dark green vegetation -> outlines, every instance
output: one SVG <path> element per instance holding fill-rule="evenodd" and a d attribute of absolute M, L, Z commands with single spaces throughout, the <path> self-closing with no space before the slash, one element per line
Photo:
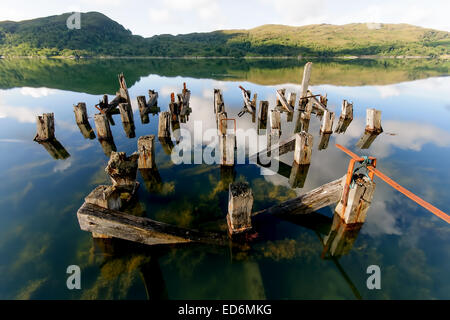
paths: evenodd
<path fill-rule="evenodd" d="M 306 61 L 294 59 L 257 60 L 249 59 L 194 59 L 187 61 L 183 59 L 83 59 L 79 60 L 63 59 L 0 59 L 0 89 L 7 89 L 15 87 L 45 87 L 94 94 L 114 94 L 117 89 L 117 74 L 123 71 L 129 87 L 133 86 L 142 77 L 152 74 L 169 77 L 181 76 L 193 78 L 203 78 L 232 81 L 246 81 L 264 85 L 274 85 L 284 83 L 300 83 Z M 410 59 L 366 60 L 359 59 L 355 60 L 313 60 L 314 70 L 310 81 L 314 85 L 325 84 L 358 86 L 363 85 L 381 85 L 445 75 L 449 74 L 450 61 L 427 59 L 414 60 Z"/>
<path fill-rule="evenodd" d="M 450 33 L 403 24 L 382 24 L 377 28 L 370 28 L 364 23 L 339 26 L 325 24 L 294 27 L 279 25 L 266 25 L 248 30 L 224 30 L 205 33 L 195 33 L 175 36 L 169 35 L 161 35 L 145 38 L 135 35 L 121 25 L 98 12 L 81 13 L 81 29 L 68 29 L 65 22 L 71 13 L 18 22 L 5 21 L 0 23 L 0 55 L 9 56 L 148 56 L 169 57 L 198 56 L 210 57 L 215 56 L 237 57 L 250 56 L 309 56 L 322 57 L 356 55 L 379 55 L 396 56 L 400 55 L 437 57 L 450 54 Z"/>

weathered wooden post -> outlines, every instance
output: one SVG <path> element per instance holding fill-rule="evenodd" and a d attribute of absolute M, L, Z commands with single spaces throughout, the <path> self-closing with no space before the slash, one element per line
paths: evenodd
<path fill-rule="evenodd" d="M 313 137 L 312 135 L 308 133 L 303 131 L 304 132 L 296 133 L 295 136 L 295 140 L 294 161 L 297 163 L 303 165 L 310 164 L 312 151 L 313 141 Z"/>
<path fill-rule="evenodd" d="M 133 194 L 138 185 L 136 179 L 138 163 L 139 153 L 134 153 L 128 157 L 127 157 L 125 152 L 112 152 L 110 159 L 104 171 L 110 176 L 113 186 L 123 188 L 126 190 L 130 190 Z"/>
<path fill-rule="evenodd" d="M 260 101 L 259 107 L 258 120 L 258 130 L 262 130 L 267 128 L 268 109 L 269 105 L 268 101 Z"/>
<path fill-rule="evenodd" d="M 101 114 L 95 114 L 94 117 L 94 122 L 96 127 L 97 135 L 99 140 L 106 140 L 111 139 L 113 138 L 109 123 L 105 114 L 99 113 Z"/>
<path fill-rule="evenodd" d="M 271 113 L 271 134 L 277 134 L 279 138 L 281 135 L 281 116 L 280 111 L 276 110 L 272 110 Z"/>
<path fill-rule="evenodd" d="M 221 157 L 220 165 L 224 166 L 233 166 L 234 164 L 236 141 L 235 135 L 232 135 L 229 134 L 225 135 L 219 135 L 219 150 Z"/>
<path fill-rule="evenodd" d="M 137 96 L 137 100 L 142 124 L 150 123 L 149 122 L 148 111 L 147 104 L 145 98 L 145 96 Z"/>
<path fill-rule="evenodd" d="M 181 107 L 180 114 L 183 118 L 184 119 L 191 111 L 189 104 L 191 92 L 186 87 L 186 83 L 183 83 L 183 88 L 181 96 Z"/>
<path fill-rule="evenodd" d="M 304 99 L 307 95 L 310 78 L 311 74 L 312 62 L 307 62 L 304 67 L 304 69 L 302 81 L 300 98 L 299 103 L 299 108 L 302 110 L 306 105 L 308 101 L 308 99 Z"/>
<path fill-rule="evenodd" d="M 54 130 L 54 114 L 52 113 L 45 113 L 41 116 L 37 116 L 36 121 L 37 119 L 37 133 L 34 139 L 34 141 L 40 142 L 41 141 L 47 141 L 55 138 Z"/>
<path fill-rule="evenodd" d="M 344 221 L 347 225 L 357 223 L 362 223 L 364 222 L 374 194 L 376 184 L 371 179 L 364 175 L 354 176 L 353 182 L 347 192 L 343 191 L 341 199 L 336 206 L 335 211 Z M 343 188 L 346 182 L 343 178 L 342 186 Z"/>
<path fill-rule="evenodd" d="M 370 108 L 366 110 L 366 131 L 376 134 L 379 134 L 383 132 L 383 130 L 381 126 L 381 111 L 373 108 Z"/>
<path fill-rule="evenodd" d="M 158 138 L 169 138 L 171 137 L 170 130 L 170 113 L 166 111 L 165 112 L 161 112 L 159 116 L 158 133 Z"/>
<path fill-rule="evenodd" d="M 120 192 L 113 186 L 99 185 L 85 198 L 85 202 L 92 204 L 97 205 L 101 207 L 115 210 L 119 210 L 122 206 L 122 201 L 120 196 Z"/>
<path fill-rule="evenodd" d="M 139 137 L 137 144 L 138 146 L 139 160 L 138 158 L 138 168 L 141 169 L 150 169 L 154 167 L 155 167 L 155 159 L 154 142 L 155 136 L 153 135 L 145 135 L 147 136 L 143 136 Z"/>
<path fill-rule="evenodd" d="M 218 114 L 222 112 L 225 112 L 225 107 L 223 98 L 222 93 L 220 89 L 214 89 L 214 110 L 216 117 L 216 124 L 218 128 Z"/>
<path fill-rule="evenodd" d="M 289 98 L 289 106 L 292 108 L 292 112 L 288 112 L 287 117 L 287 122 L 292 122 L 294 114 L 296 102 L 296 98 L 297 94 L 295 92 L 291 92 Z"/>
<path fill-rule="evenodd" d="M 323 116 L 322 123 L 320 129 L 320 133 L 323 134 L 332 134 L 333 124 L 335 116 L 334 112 L 331 112 L 327 110 L 325 110 Z"/>
<path fill-rule="evenodd" d="M 313 143 L 313 136 L 305 131 L 295 134 L 295 140 L 294 159 L 289 179 L 289 183 L 293 188 L 299 187 L 303 187 L 305 183 L 311 160 L 312 149 Z"/>
<path fill-rule="evenodd" d="M 227 221 L 229 233 L 232 236 L 238 235 L 251 230 L 251 217 L 253 202 L 253 196 L 252 191 L 248 183 L 242 182 L 235 183 L 231 183 L 229 187 L 229 197 L 228 208 Z"/>
<path fill-rule="evenodd" d="M 343 100 L 341 109 L 341 113 L 340 115 L 338 124 L 336 129 L 335 130 L 336 133 L 345 133 L 345 132 L 352 121 L 353 119 L 353 104 L 348 102 L 347 100 Z"/>
<path fill-rule="evenodd" d="M 122 74 L 124 73 L 120 73 L 118 76 L 120 87 L 119 92 L 121 97 L 126 100 L 126 104 L 127 102 L 131 107 L 131 102 L 128 91 L 124 75 Z"/>
<path fill-rule="evenodd" d="M 218 134 L 221 135 L 226 135 L 227 133 L 227 121 L 224 119 L 227 119 L 227 113 L 225 112 L 220 112 L 218 115 Z"/>
<path fill-rule="evenodd" d="M 366 109 L 366 126 L 365 131 L 362 136 L 357 143 L 356 146 L 362 149 L 366 149 L 369 148 L 378 135 L 383 132 L 381 125 L 381 111 L 374 109 Z"/>
<path fill-rule="evenodd" d="M 168 155 L 170 155 L 174 146 L 172 141 L 171 139 L 170 126 L 171 120 L 170 122 L 171 117 L 170 112 L 164 111 L 166 112 L 162 112 L 159 114 L 158 133 L 158 138 L 163 148 L 164 152 Z"/>
<path fill-rule="evenodd" d="M 77 103 L 79 104 L 73 106 L 75 115 L 76 123 L 79 124 L 84 124 L 88 122 L 87 110 L 86 109 L 86 104 L 82 102 Z"/>
<path fill-rule="evenodd" d="M 118 105 L 121 117 L 122 123 L 133 123 L 134 121 L 132 108 L 130 104 L 126 103 L 121 103 Z"/>

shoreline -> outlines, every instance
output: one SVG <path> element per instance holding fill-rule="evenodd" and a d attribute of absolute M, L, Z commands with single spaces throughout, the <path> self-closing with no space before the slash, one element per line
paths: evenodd
<path fill-rule="evenodd" d="M 310 59 L 319 60 L 361 60 L 392 59 L 398 59 L 402 60 L 415 59 L 438 60 L 450 60 L 450 55 L 444 55 L 436 57 L 426 56 L 408 56 L 404 55 L 394 56 L 372 55 L 361 55 L 359 56 L 331 56 L 327 57 L 311 56 L 249 56 L 239 57 L 217 56 L 206 57 L 204 56 L 185 56 L 177 57 L 155 56 L 79 56 L 81 57 L 68 56 L 0 56 L 0 59 L 53 59 L 55 60 L 60 59 L 64 60 L 91 59 L 102 59 L 106 60 L 111 59 L 138 59 L 183 60 L 306 60 Z"/>

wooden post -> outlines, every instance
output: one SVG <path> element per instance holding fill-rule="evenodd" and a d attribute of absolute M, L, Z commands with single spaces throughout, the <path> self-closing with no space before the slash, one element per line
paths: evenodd
<path fill-rule="evenodd" d="M 186 87 L 186 83 L 183 83 L 183 88 L 181 98 L 182 98 L 181 101 L 182 102 L 181 106 L 180 115 L 184 117 L 184 116 L 188 115 L 191 111 L 190 107 L 189 106 L 190 96 L 191 92 Z"/>
<path fill-rule="evenodd" d="M 225 112 L 220 112 L 218 115 L 218 134 L 221 135 L 226 135 L 227 133 L 227 121 L 223 119 L 227 119 L 227 113 Z"/>
<path fill-rule="evenodd" d="M 141 169 L 150 169 L 155 167 L 155 161 L 154 140 L 155 136 L 153 135 L 145 135 L 147 136 L 143 136 L 139 137 L 137 144 L 138 146 L 139 160 L 138 158 L 138 168 Z"/>
<path fill-rule="evenodd" d="M 344 221 L 347 225 L 357 223 L 362 223 L 365 221 L 366 215 L 371 203 L 374 194 L 375 188 L 375 184 L 372 180 L 367 177 L 363 175 L 359 175 L 354 181 L 353 187 L 350 188 L 348 193 L 346 206 L 342 203 L 346 201 L 342 197 L 345 197 L 345 193 L 343 193 L 341 198 L 335 209 L 335 213 L 339 215 Z M 345 179 L 342 183 L 342 189 L 345 184 Z"/>
<path fill-rule="evenodd" d="M 133 194 L 138 184 L 136 181 L 137 170 L 139 154 L 138 153 L 134 153 L 128 157 L 127 157 L 125 152 L 112 152 L 110 159 L 104 171 L 109 175 L 114 186 L 126 189 L 131 191 Z"/>
<path fill-rule="evenodd" d="M 327 110 L 325 110 L 323 117 L 322 123 L 320 129 L 320 133 L 323 134 L 332 134 L 333 124 L 335 116 L 334 112 L 331 112 Z"/>
<path fill-rule="evenodd" d="M 218 127 L 218 115 L 220 112 L 224 112 L 225 110 L 224 102 L 221 90 L 219 89 L 214 89 L 214 110 L 216 117 L 216 124 Z"/>
<path fill-rule="evenodd" d="M 135 129 L 134 122 L 123 122 L 123 127 L 127 137 L 130 138 L 134 138 L 135 136 Z"/>
<path fill-rule="evenodd" d="M 308 133 L 303 131 L 303 132 L 295 134 L 295 141 L 294 160 L 297 164 L 306 165 L 306 164 L 310 164 L 312 151 L 313 141 L 313 137 L 312 135 Z"/>
<path fill-rule="evenodd" d="M 137 96 L 138 107 L 139 109 L 141 120 L 142 124 L 149 123 L 148 110 L 147 104 L 145 98 L 145 96 Z"/>
<path fill-rule="evenodd" d="M 282 136 L 281 135 L 281 116 L 280 111 L 276 110 L 272 110 L 271 113 L 271 134 L 278 134 L 278 137 Z"/>
<path fill-rule="evenodd" d="M 235 152 L 235 148 L 236 140 L 234 135 L 220 135 L 219 138 L 219 150 L 221 157 L 221 162 L 220 164 L 224 166 L 233 166 L 234 164 Z"/>
<path fill-rule="evenodd" d="M 383 130 L 381 126 L 381 112 L 382 111 L 371 108 L 366 110 L 366 131 L 369 132 L 376 134 L 380 134 Z"/>
<path fill-rule="evenodd" d="M 127 102 L 131 107 L 131 102 L 128 91 L 124 75 L 122 74 L 124 73 L 120 73 L 118 76 L 119 83 L 120 87 L 119 91 L 122 98 L 126 100 L 126 104 Z"/>
<path fill-rule="evenodd" d="M 169 138 L 169 140 L 171 136 L 170 131 L 170 113 L 166 111 L 161 113 L 160 113 L 159 117 L 158 132 L 158 138 Z"/>
<path fill-rule="evenodd" d="M 299 108 L 301 109 L 303 108 L 301 107 L 306 105 L 308 101 L 307 99 L 301 99 L 307 96 L 308 88 L 311 74 L 312 62 L 307 62 L 304 67 L 304 68 L 301 91 L 299 103 Z"/>
<path fill-rule="evenodd" d="M 229 189 L 229 197 L 228 208 L 227 221 L 229 233 L 230 235 L 234 235 L 248 231 L 251 229 L 251 217 L 253 202 L 253 196 L 252 191 L 248 183 L 242 182 L 239 182 L 230 184 Z"/>
<path fill-rule="evenodd" d="M 338 124 L 336 129 L 335 130 L 336 133 L 345 133 L 345 132 L 352 121 L 353 119 L 353 104 L 348 102 L 347 100 L 343 100 L 341 109 L 341 113 L 340 115 Z"/>
<path fill-rule="evenodd" d="M 45 113 L 41 116 L 37 116 L 36 121 L 37 119 L 37 133 L 34 139 L 34 141 L 47 141 L 55 138 L 54 130 L 54 114 L 52 113 Z"/>
<path fill-rule="evenodd" d="M 99 140 L 106 140 L 111 139 L 113 138 L 109 123 L 106 116 L 105 115 L 100 113 L 101 114 L 95 114 L 94 117 L 94 122 L 96 127 L 97 135 Z"/>
<path fill-rule="evenodd" d="M 86 109 L 86 104 L 82 102 L 77 103 L 79 104 L 73 106 L 75 115 L 76 123 L 79 124 L 84 124 L 88 122 L 87 110 Z"/>
<path fill-rule="evenodd" d="M 134 121 L 132 108 L 130 104 L 126 103 L 120 103 L 118 107 L 121 115 L 122 123 L 133 123 Z"/>
<path fill-rule="evenodd" d="M 99 185 L 85 198 L 85 202 L 88 203 L 100 206 L 100 207 L 109 209 L 118 210 L 122 207 L 122 201 L 120 196 L 120 192 L 115 188 L 113 186 Z"/>
<path fill-rule="evenodd" d="M 268 101 L 260 101 L 259 107 L 258 120 L 258 130 L 266 129 L 267 127 L 268 109 L 269 105 Z"/>

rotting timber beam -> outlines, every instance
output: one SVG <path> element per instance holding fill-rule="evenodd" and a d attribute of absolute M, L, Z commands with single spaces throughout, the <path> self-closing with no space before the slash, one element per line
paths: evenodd
<path fill-rule="evenodd" d="M 229 241 L 226 234 L 203 232 L 183 228 L 160 222 L 147 218 L 135 216 L 118 211 L 101 207 L 97 205 L 85 202 L 79 209 L 77 213 L 78 221 L 82 230 L 113 237 L 141 243 L 148 245 L 192 243 L 195 242 L 223 245 L 228 245 Z"/>
<path fill-rule="evenodd" d="M 294 215 L 311 213 L 324 207 L 338 203 L 341 197 L 343 189 L 342 182 L 345 177 L 341 178 L 325 184 L 293 199 L 288 200 L 263 210 L 251 213 L 254 216 L 263 213 L 267 213 L 275 215 Z"/>

